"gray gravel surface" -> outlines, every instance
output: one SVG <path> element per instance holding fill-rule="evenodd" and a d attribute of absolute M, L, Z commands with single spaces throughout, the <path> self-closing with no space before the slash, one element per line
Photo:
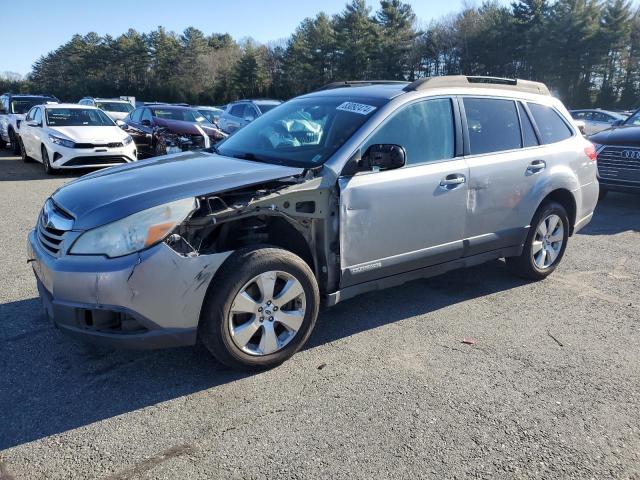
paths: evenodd
<path fill-rule="evenodd" d="M 55 330 L 40 309 L 32 273 L 25 261 L 25 239 L 46 196 L 72 177 L 44 177 L 40 163 L 27 165 L 5 153 L 0 159 L 0 431 L 0 478 L 127 478 L 606 478 L 640 478 L 640 197 L 611 194 L 598 208 L 591 226 L 571 239 L 563 265 L 545 282 L 529 283 L 510 276 L 501 261 L 353 299 L 323 313 L 308 347 L 278 369 L 250 376 L 222 368 L 202 349 L 192 348 L 147 352 L 116 351 L 78 343 Z M 476 340 L 474 346 L 461 343 L 464 337 Z"/>

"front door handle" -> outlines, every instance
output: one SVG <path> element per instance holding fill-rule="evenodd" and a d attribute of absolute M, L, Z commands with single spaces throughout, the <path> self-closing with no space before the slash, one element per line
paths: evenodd
<path fill-rule="evenodd" d="M 533 160 L 529 165 L 527 169 L 528 174 L 529 173 L 536 173 L 545 169 L 546 167 L 546 162 L 542 160 Z"/>
<path fill-rule="evenodd" d="M 466 179 L 465 175 L 456 173 L 457 174 L 452 174 L 448 175 L 441 179 L 440 186 L 446 189 L 451 189 L 466 182 Z"/>

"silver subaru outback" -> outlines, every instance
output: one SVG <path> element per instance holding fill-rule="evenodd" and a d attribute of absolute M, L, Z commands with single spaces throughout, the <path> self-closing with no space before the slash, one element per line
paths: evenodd
<path fill-rule="evenodd" d="M 209 152 L 187 152 L 91 173 L 60 188 L 47 200 L 28 240 L 29 257 L 46 311 L 58 327 L 70 333 L 112 345 L 146 348 L 186 345 L 201 341 L 218 360 L 232 367 L 248 369 L 268 368 L 283 362 L 303 346 L 313 330 L 321 303 L 330 306 L 359 294 L 501 258 L 518 275 L 539 281 L 552 273 L 561 261 L 570 236 L 590 222 L 598 196 L 595 149 L 575 128 L 568 112 L 543 84 L 519 80 L 459 76 L 422 79 L 415 82 L 345 82 L 293 99 L 266 113 Z"/>

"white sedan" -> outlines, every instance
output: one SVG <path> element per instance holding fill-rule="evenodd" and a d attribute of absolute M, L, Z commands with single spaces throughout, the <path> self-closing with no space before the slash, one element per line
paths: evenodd
<path fill-rule="evenodd" d="M 137 161 L 136 147 L 132 137 L 115 124 L 104 112 L 95 107 L 73 104 L 34 105 L 20 124 L 18 132 L 23 161 L 37 160 L 43 164 L 46 172 L 50 174 L 62 169 L 99 168 Z"/>

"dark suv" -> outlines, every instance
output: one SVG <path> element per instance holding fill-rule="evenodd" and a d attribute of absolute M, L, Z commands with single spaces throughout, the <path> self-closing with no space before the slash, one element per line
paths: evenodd
<path fill-rule="evenodd" d="M 126 117 L 122 126 L 133 138 L 136 144 L 139 158 L 155 156 L 184 151 L 203 149 L 208 148 L 226 137 L 226 135 L 194 108 L 164 104 L 155 104 L 137 108 Z"/>
<path fill-rule="evenodd" d="M 12 146 L 13 153 L 17 155 L 21 153 L 19 143 L 17 140 L 19 125 L 24 118 L 26 114 L 33 106 L 48 103 L 59 103 L 58 99 L 52 95 L 36 94 L 20 94 L 6 93 L 0 96 L 0 148 L 5 148 L 8 142 Z"/>
<path fill-rule="evenodd" d="M 612 127 L 589 137 L 589 140 L 595 144 L 598 155 L 598 177 L 600 184 L 600 198 L 604 197 L 608 191 L 614 191 L 632 193 L 640 193 L 640 109 L 627 119 Z"/>

